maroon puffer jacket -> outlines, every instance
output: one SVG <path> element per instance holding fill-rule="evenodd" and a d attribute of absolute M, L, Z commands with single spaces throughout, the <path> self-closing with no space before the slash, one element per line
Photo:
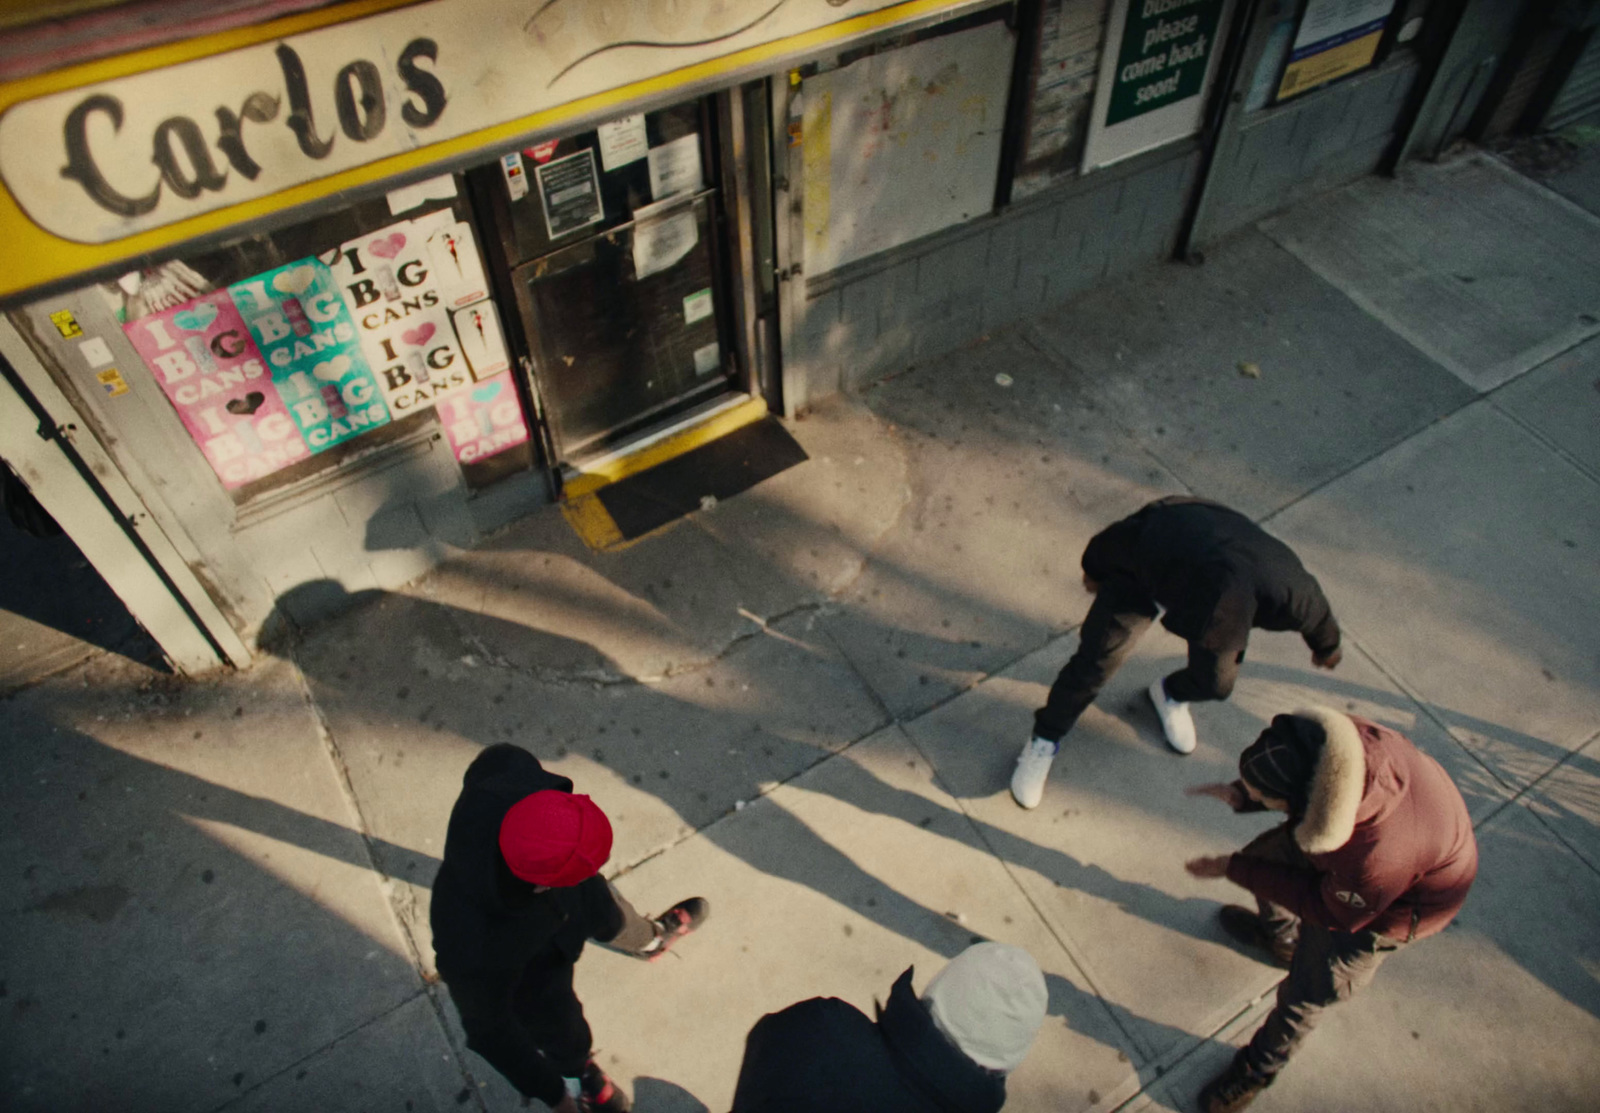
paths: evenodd
<path fill-rule="evenodd" d="M 1328 738 L 1315 769 L 1307 812 L 1293 827 L 1294 838 L 1313 868 L 1300 868 L 1234 854 L 1226 874 L 1232 881 L 1314 923 L 1343 932 L 1370 930 L 1402 942 L 1440 932 L 1462 907 L 1477 870 L 1477 847 L 1465 803 L 1445 770 L 1398 732 L 1363 719 L 1317 709 L 1295 713 L 1321 722 Z"/>

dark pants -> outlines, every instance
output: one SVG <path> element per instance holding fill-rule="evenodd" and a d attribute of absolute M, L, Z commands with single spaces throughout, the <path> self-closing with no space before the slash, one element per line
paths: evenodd
<path fill-rule="evenodd" d="M 592 1048 L 592 1033 L 573 989 L 574 962 L 553 946 L 513 975 L 500 971 L 478 975 L 441 973 L 459 1013 L 469 1048 L 481 1055 L 522 1093 L 553 1105 L 560 1095 L 560 1077 L 579 1077 Z M 611 893 L 625 916 L 622 931 L 605 945 L 636 954 L 656 936 L 654 926 L 613 888 Z"/>
<path fill-rule="evenodd" d="M 1403 944 L 1374 932 L 1337 932 L 1301 919 L 1282 906 L 1258 897 L 1257 903 L 1264 926 L 1272 935 L 1294 942 L 1295 950 L 1288 974 L 1278 987 L 1276 1006 L 1239 1056 L 1242 1066 L 1269 1084 L 1317 1023 L 1324 1008 L 1347 999 L 1371 982 L 1380 963 Z M 1238 853 L 1290 865 L 1311 866 L 1294 840 L 1288 823 L 1263 833 Z"/>
<path fill-rule="evenodd" d="M 1288 975 L 1278 987 L 1276 1006 L 1239 1056 L 1245 1068 L 1269 1084 L 1321 1018 L 1324 1009 L 1350 997 L 1370 983 L 1383 960 L 1403 944 L 1368 930 L 1351 933 L 1334 931 L 1308 921 L 1298 924 L 1298 941 Z"/>
<path fill-rule="evenodd" d="M 1035 713 L 1034 734 L 1039 737 L 1057 742 L 1071 727 L 1129 655 L 1139 639 L 1159 612 L 1155 600 L 1132 585 L 1119 583 L 1103 583 L 1080 630 L 1080 646 L 1053 683 L 1045 707 Z M 1244 655 L 1243 649 L 1219 655 L 1190 642 L 1187 667 L 1164 678 L 1164 687 L 1169 699 L 1181 702 L 1220 700 L 1230 696 Z"/>
<path fill-rule="evenodd" d="M 483 1057 L 523 1093 L 548 1102 L 558 1076 L 579 1077 L 592 1047 L 592 1033 L 573 989 L 574 965 L 553 952 L 549 957 L 529 964 L 511 986 L 501 977 L 452 977 L 445 980 L 466 1034 L 468 1047 Z"/>

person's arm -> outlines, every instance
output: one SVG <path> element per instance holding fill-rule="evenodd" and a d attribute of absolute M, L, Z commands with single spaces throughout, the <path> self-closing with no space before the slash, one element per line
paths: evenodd
<path fill-rule="evenodd" d="M 1314 663 L 1320 667 L 1331 668 L 1338 664 L 1341 656 L 1341 632 L 1330 606 L 1317 581 L 1307 574 L 1308 585 L 1294 592 L 1291 605 L 1304 641 L 1312 653 Z"/>
<path fill-rule="evenodd" d="M 1383 882 L 1366 869 L 1367 859 L 1338 863 L 1335 868 L 1323 871 L 1284 865 L 1258 858 L 1235 854 L 1229 860 L 1226 877 L 1260 897 L 1281 905 L 1303 918 L 1332 930 L 1347 932 L 1360 931 L 1382 914 L 1402 893 L 1403 889 Z"/>
<path fill-rule="evenodd" d="M 1245 789 L 1242 780 L 1237 779 L 1229 783 L 1211 783 L 1192 786 L 1183 790 L 1187 796 L 1209 796 L 1217 799 L 1228 805 L 1237 814 L 1255 813 L 1268 810 L 1264 805 L 1251 798 Z"/>

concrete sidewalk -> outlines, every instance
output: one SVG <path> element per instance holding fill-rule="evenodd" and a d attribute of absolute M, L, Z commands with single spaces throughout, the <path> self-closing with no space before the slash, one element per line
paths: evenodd
<path fill-rule="evenodd" d="M 462 770 L 483 745 L 513 740 L 594 796 L 613 818 L 618 887 L 649 913 L 696 893 L 715 909 L 704 930 L 652 965 L 592 947 L 577 976 L 602 1061 L 646 1113 L 725 1113 L 749 1027 L 764 1013 L 814 995 L 837 995 L 868 1011 L 909 964 L 918 983 L 979 936 L 1027 946 L 1047 973 L 1051 1013 L 1031 1057 L 1010 1081 L 1012 1111 L 1183 1109 L 1268 1009 L 1280 973 L 1227 943 L 1215 911 L 1240 891 L 1186 875 L 1185 858 L 1240 846 L 1264 823 L 1182 795 L 1183 786 L 1230 776 L 1237 754 L 1273 713 L 1322 702 L 1398 726 L 1453 773 L 1478 825 L 1483 870 L 1453 928 L 1389 961 L 1368 993 L 1335 1010 L 1259 1107 L 1264 1110 L 1584 1109 L 1600 1089 L 1600 413 L 1600 220 L 1479 155 L 1357 185 L 1235 237 L 1200 266 L 1150 269 L 790 424 L 810 461 L 616 554 L 587 552 L 555 511 L 526 520 L 401 593 L 379 593 L 246 674 L 179 683 L 107 654 L 1 701 L 3 851 L 17 875 L 0 921 L 0 1063 L 8 1107 L 23 1110 L 517 1110 L 521 1099 L 463 1044 L 448 995 L 430 981 L 429 888 Z M 1183 491 L 1232 503 L 1293 545 L 1321 580 L 1347 632 L 1344 664 L 1321 674 L 1297 637 L 1257 632 L 1233 700 L 1197 709 L 1201 747 L 1186 759 L 1168 752 L 1141 689 L 1183 655 L 1182 641 L 1155 630 L 1068 739 L 1040 809 L 1023 813 L 1005 790 L 1013 758 L 1087 608 L 1077 560 L 1092 533 L 1153 497 Z"/>

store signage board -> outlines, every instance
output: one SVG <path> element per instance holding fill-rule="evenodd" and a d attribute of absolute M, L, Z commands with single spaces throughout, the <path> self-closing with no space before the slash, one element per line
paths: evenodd
<path fill-rule="evenodd" d="M 1277 94 L 1280 101 L 1300 94 L 1371 65 L 1394 5 L 1392 0 L 1310 0 L 1300 22 Z"/>
<path fill-rule="evenodd" d="M 0 297 L 145 253 L 447 159 L 495 149 L 670 89 L 797 58 L 893 25 L 981 6 L 982 0 L 846 0 L 842 3 L 758 0 L 425 0 L 362 0 L 255 26 L 32 77 L 0 86 L 0 228 L 10 263 L 0 275 Z"/>
<path fill-rule="evenodd" d="M 1215 75 L 1232 0 L 1113 0 L 1084 157 L 1085 173 L 1197 132 L 1201 128 L 1208 92 Z"/>

